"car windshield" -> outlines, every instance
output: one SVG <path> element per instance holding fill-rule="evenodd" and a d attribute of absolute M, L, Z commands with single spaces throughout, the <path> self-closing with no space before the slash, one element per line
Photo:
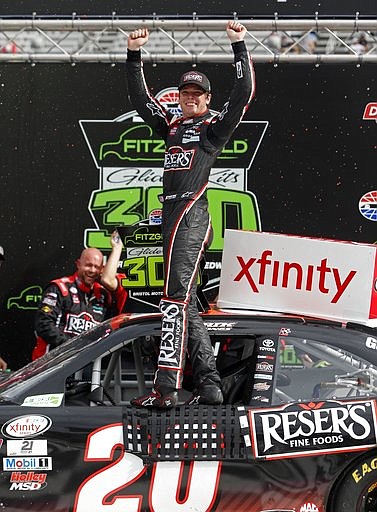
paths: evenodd
<path fill-rule="evenodd" d="M 8 378 L 0 382 L 0 398 L 6 396 L 8 391 L 14 386 L 21 382 L 25 382 L 37 376 L 42 372 L 51 372 L 56 371 L 74 357 L 84 350 L 87 350 L 89 346 L 108 336 L 112 329 L 109 320 L 82 334 L 67 341 L 53 350 L 11 374 Z"/>

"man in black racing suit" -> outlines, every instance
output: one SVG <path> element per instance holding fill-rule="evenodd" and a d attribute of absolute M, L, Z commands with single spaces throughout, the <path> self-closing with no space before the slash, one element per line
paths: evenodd
<path fill-rule="evenodd" d="M 140 48 L 148 41 L 149 35 L 147 28 L 136 29 L 128 36 L 127 72 L 128 97 L 138 113 L 166 142 L 163 178 L 163 217 L 162 222 L 164 269 L 164 291 L 160 306 L 162 317 L 161 342 L 153 390 L 144 396 L 130 400 L 133 405 L 148 407 L 169 408 L 178 404 L 177 390 L 181 388 L 186 354 L 187 350 L 193 369 L 194 395 L 188 403 L 209 404 L 219 404 L 223 401 L 219 377 L 209 336 L 196 306 L 196 284 L 199 264 L 210 237 L 211 229 L 206 193 L 211 167 L 241 120 L 254 94 L 254 74 L 252 64 L 244 40 L 246 28 L 238 21 L 229 21 L 225 29 L 234 53 L 235 69 L 234 85 L 228 100 L 219 114 L 213 116 L 208 109 L 211 97 L 210 83 L 206 75 L 193 69 L 182 75 L 179 84 L 179 103 L 183 114 L 180 118 L 167 111 L 150 93 L 145 83 Z"/>

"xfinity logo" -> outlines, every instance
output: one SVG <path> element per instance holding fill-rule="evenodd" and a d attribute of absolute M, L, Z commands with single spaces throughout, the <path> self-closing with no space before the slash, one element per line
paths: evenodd
<path fill-rule="evenodd" d="M 2 426 L 1 431 L 4 436 L 11 438 L 27 438 L 34 437 L 41 434 L 46 431 L 50 428 L 52 423 L 51 419 L 45 416 L 41 415 L 24 415 L 12 419 L 7 422 Z"/>
<path fill-rule="evenodd" d="M 273 260 L 273 250 L 264 250 L 259 258 L 250 258 L 247 262 L 240 256 L 236 257 L 242 269 L 233 280 L 237 282 L 244 278 L 248 281 L 250 287 L 254 293 L 259 293 L 261 287 L 265 285 L 274 287 L 291 288 L 298 290 L 311 291 L 316 289 L 323 294 L 330 294 L 331 298 L 331 303 L 337 303 L 356 274 L 357 270 L 350 270 L 346 276 L 341 276 L 338 268 L 329 267 L 327 263 L 327 258 L 323 258 L 318 264 L 309 264 L 304 266 L 297 262 L 293 261 L 285 261 Z"/>

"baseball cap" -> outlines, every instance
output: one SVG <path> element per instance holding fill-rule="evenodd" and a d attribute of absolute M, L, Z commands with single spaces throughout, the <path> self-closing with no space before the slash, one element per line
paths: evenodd
<path fill-rule="evenodd" d="M 3 247 L 0 245 L 0 260 L 5 260 L 4 251 Z"/>
<path fill-rule="evenodd" d="M 199 86 L 205 91 L 209 93 L 211 89 L 209 80 L 206 75 L 198 71 L 194 70 L 190 70 L 182 75 L 179 81 L 178 88 L 179 89 L 186 85 L 190 84 L 194 84 Z"/>

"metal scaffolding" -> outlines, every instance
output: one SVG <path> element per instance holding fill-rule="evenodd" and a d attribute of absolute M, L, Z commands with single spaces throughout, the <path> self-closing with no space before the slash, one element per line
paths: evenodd
<path fill-rule="evenodd" d="M 125 61 L 128 33 L 137 27 L 146 27 L 151 31 L 149 44 L 142 48 L 143 60 L 151 63 L 184 62 L 194 65 L 204 62 L 229 62 L 234 58 L 225 32 L 225 19 L 199 19 L 194 12 L 192 18 L 163 19 L 153 16 L 148 19 L 122 18 L 115 15 L 80 19 L 73 13 L 71 17 L 38 17 L 34 15 L 27 17 L 0 19 L 0 62 L 52 63 L 63 62 L 74 64 L 84 62 L 117 64 Z M 322 63 L 377 63 L 377 19 L 360 19 L 357 13 L 353 19 L 320 19 L 317 15 L 311 19 L 279 19 L 277 15 L 269 19 L 257 19 L 237 17 L 248 29 L 247 44 L 255 62 L 271 63 L 275 65 L 282 63 L 312 63 L 318 65 Z"/>

